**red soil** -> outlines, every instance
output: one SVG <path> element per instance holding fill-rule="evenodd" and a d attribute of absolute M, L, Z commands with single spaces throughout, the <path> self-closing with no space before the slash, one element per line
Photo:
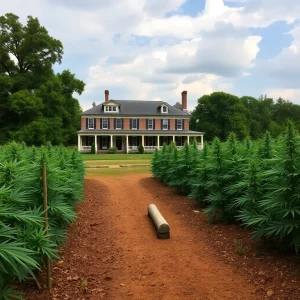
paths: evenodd
<path fill-rule="evenodd" d="M 258 244 L 250 240 L 248 232 L 235 226 L 221 225 L 211 225 L 201 213 L 195 212 L 195 202 L 176 194 L 148 175 L 139 174 L 116 178 L 109 177 L 86 179 L 86 199 L 78 206 L 78 220 L 70 228 L 68 241 L 61 251 L 62 259 L 53 266 L 53 288 L 51 292 L 46 290 L 36 291 L 30 284 L 23 288 L 25 299 L 33 300 L 46 299 L 150 299 L 189 299 L 193 300 L 220 299 L 300 299 L 297 276 L 290 271 L 299 263 L 290 257 L 286 258 L 261 251 Z M 151 203 L 155 203 L 170 225 L 172 238 L 165 240 L 157 239 L 156 233 L 151 221 L 147 216 L 147 206 Z"/>

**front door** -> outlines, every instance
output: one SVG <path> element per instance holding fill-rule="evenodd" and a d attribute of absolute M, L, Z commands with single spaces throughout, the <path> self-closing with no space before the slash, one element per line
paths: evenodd
<path fill-rule="evenodd" d="M 122 137 L 116 137 L 116 146 L 118 150 L 122 150 Z"/>

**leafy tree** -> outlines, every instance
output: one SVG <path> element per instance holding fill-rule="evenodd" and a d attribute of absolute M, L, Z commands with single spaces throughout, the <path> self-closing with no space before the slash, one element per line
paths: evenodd
<path fill-rule="evenodd" d="M 216 136 L 220 138 L 220 140 L 225 140 L 230 132 L 235 132 L 238 138 L 245 138 L 249 133 L 249 128 L 247 118 L 247 111 L 241 99 L 233 95 L 221 92 L 216 92 L 209 95 L 205 95 L 198 100 L 198 105 L 192 113 L 190 127 L 194 130 L 204 131 L 206 134 L 206 139 L 211 140 Z"/>
<path fill-rule="evenodd" d="M 84 83 L 76 78 L 69 70 L 55 75 L 52 68 L 55 63 L 61 63 L 63 52 L 63 47 L 60 41 L 50 36 L 45 28 L 41 26 L 37 18 L 29 16 L 26 25 L 20 23 L 18 16 L 10 13 L 0 17 L 0 133 L 0 144 L 10 139 L 14 139 L 37 145 L 50 141 L 54 144 L 61 144 L 76 143 L 76 132 L 80 127 L 80 107 L 78 101 L 72 97 L 74 93 L 82 94 L 84 87 Z"/>

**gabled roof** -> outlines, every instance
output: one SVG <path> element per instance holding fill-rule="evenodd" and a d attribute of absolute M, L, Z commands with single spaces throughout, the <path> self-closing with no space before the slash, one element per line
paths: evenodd
<path fill-rule="evenodd" d="M 155 101 L 133 100 L 112 100 L 120 105 L 120 109 L 119 113 L 114 113 L 114 115 L 123 116 L 180 116 L 184 116 L 188 117 L 190 116 L 188 112 L 179 109 L 170 105 L 165 102 L 161 101 Z M 103 111 L 103 106 L 104 102 L 82 113 L 81 115 L 108 115 L 110 114 Z M 159 107 L 163 104 L 168 105 L 168 113 L 162 113 Z"/>

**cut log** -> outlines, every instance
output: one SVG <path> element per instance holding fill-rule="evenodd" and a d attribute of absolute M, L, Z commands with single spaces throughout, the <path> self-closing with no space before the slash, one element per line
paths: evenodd
<path fill-rule="evenodd" d="M 150 204 L 148 207 L 148 216 L 151 217 L 152 220 L 156 228 L 158 237 L 162 239 L 165 239 L 170 238 L 170 226 L 161 214 L 157 208 L 154 204 Z"/>

